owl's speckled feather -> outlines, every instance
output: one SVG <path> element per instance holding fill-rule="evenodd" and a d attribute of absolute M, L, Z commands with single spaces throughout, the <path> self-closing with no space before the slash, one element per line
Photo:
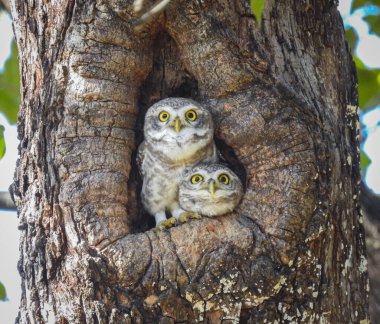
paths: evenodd
<path fill-rule="evenodd" d="M 213 137 L 213 125 L 211 113 L 193 100 L 182 98 L 168 98 L 158 102 L 148 109 L 145 117 L 144 130 L 144 140 L 139 148 L 137 160 L 143 180 L 143 185 L 141 197 L 144 208 L 156 218 L 156 224 L 166 220 L 165 210 L 169 210 L 176 219 L 183 210 L 178 205 L 178 187 L 180 178 L 185 168 L 201 162 L 217 162 L 218 156 Z M 190 111 L 195 112 L 196 119 L 191 121 L 186 115 Z M 159 115 L 163 112 L 170 116 L 165 121 L 161 121 Z"/>
<path fill-rule="evenodd" d="M 189 212 L 196 213 L 206 216 L 216 216 L 225 214 L 232 211 L 239 203 L 243 195 L 243 187 L 241 182 L 237 175 L 227 167 L 221 164 L 213 163 L 203 163 L 192 167 L 185 169 L 179 185 L 179 201 L 181 208 Z M 195 183 L 192 179 L 199 181 Z"/>

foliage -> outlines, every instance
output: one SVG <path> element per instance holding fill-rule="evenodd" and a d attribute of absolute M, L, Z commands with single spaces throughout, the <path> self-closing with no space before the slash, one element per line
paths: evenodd
<path fill-rule="evenodd" d="M 360 165 L 362 170 L 364 170 L 368 167 L 371 162 L 371 161 L 367 155 L 366 155 L 364 151 L 361 151 L 360 156 Z"/>
<path fill-rule="evenodd" d="M 357 69 L 359 92 L 359 105 L 361 110 L 364 111 L 374 107 L 378 105 L 380 101 L 380 69 L 370 69 L 364 65 L 364 64 L 355 54 L 354 58 Z M 369 29 L 371 34 L 375 34 L 376 36 L 380 36 L 380 7 L 375 4 L 379 1 L 355 0 L 352 5 L 351 14 L 355 15 L 356 11 L 361 13 L 358 16 L 362 17 L 365 22 L 368 23 Z M 355 50 L 358 43 L 358 38 L 357 31 L 351 26 L 347 26 L 346 37 L 351 49 Z"/>
<path fill-rule="evenodd" d="M 11 54 L 9 58 L 6 62 L 4 66 L 4 70 L 0 74 L 0 113 L 4 114 L 10 124 L 15 124 L 17 121 L 18 109 L 20 101 L 20 94 L 18 56 L 17 47 L 15 42 L 13 40 Z M 4 127 L 0 124 L 0 159 L 4 156 L 5 152 Z"/>
<path fill-rule="evenodd" d="M 1 124 L 0 127 L 0 159 L 4 156 L 6 149 L 4 137 L 4 128 Z"/>
<path fill-rule="evenodd" d="M 259 27 L 261 26 L 262 16 L 263 11 L 265 6 L 265 0 L 251 0 L 251 9 L 255 17 Z"/>
<path fill-rule="evenodd" d="M 3 284 L 0 281 L 0 301 L 6 301 L 7 299 L 6 290 Z"/>
<path fill-rule="evenodd" d="M 11 124 L 15 124 L 17 120 L 18 109 L 20 101 L 19 69 L 18 64 L 18 55 L 16 43 L 13 40 L 12 45 L 12 50 L 11 55 L 5 64 L 3 72 L 0 75 L 0 112 L 4 114 L 7 119 Z"/>
<path fill-rule="evenodd" d="M 354 60 L 356 64 L 358 79 L 359 105 L 360 109 L 363 111 L 370 109 L 376 106 L 380 103 L 380 69 L 368 69 L 360 59 L 355 55 Z"/>
<path fill-rule="evenodd" d="M 359 39 L 358 31 L 349 25 L 346 31 L 346 38 L 350 47 L 354 51 L 353 55 L 357 70 L 359 101 L 359 106 L 361 111 L 366 111 L 379 105 L 380 101 L 380 69 L 370 69 L 357 57 L 355 51 L 357 47 Z M 352 4 L 351 15 L 355 15 L 355 13 L 359 13 L 358 17 L 360 16 L 368 25 L 370 34 L 373 34 L 380 37 L 380 6 L 378 6 L 378 0 L 374 0 L 370 1 L 366 0 L 354 0 Z M 361 169 L 363 173 L 371 162 L 367 155 L 362 151 L 360 157 Z"/>
<path fill-rule="evenodd" d="M 379 0 L 354 0 L 352 4 L 352 11 L 356 10 L 356 9 L 364 7 L 370 5 L 374 5 L 379 2 L 377 1 Z"/>
<path fill-rule="evenodd" d="M 365 18 L 365 21 L 369 24 L 370 28 L 370 32 L 375 34 L 379 36 L 380 36 L 380 15 L 370 15 Z"/>

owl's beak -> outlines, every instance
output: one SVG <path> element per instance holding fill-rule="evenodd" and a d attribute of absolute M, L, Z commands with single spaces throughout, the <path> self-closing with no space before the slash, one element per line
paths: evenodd
<path fill-rule="evenodd" d="M 173 125 L 176 132 L 179 133 L 183 125 L 182 124 L 180 118 L 176 117 L 173 122 L 174 122 L 174 125 Z"/>
<path fill-rule="evenodd" d="M 212 194 L 210 195 L 214 195 L 216 191 L 216 189 L 217 189 L 215 185 L 215 181 L 213 180 L 211 180 L 209 184 L 209 192 Z"/>

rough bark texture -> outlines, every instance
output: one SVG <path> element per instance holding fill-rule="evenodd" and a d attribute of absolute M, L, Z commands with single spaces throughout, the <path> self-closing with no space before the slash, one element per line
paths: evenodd
<path fill-rule="evenodd" d="M 368 267 L 370 287 L 369 303 L 370 315 L 373 324 L 380 319 L 380 197 L 372 192 L 366 185 L 362 184 L 361 199 L 361 203 L 364 213 L 364 225 L 366 237 L 366 243 L 368 259 Z"/>
<path fill-rule="evenodd" d="M 15 20 L 15 32 L 20 51 L 22 78 L 22 104 L 19 121 L 20 155 L 15 183 L 22 203 L 19 207 L 22 255 L 19 266 L 22 277 L 23 292 L 18 323 L 58 323 L 262 323 L 266 322 L 365 323 L 368 318 L 368 287 L 362 219 L 358 202 L 359 175 L 357 115 L 357 91 L 355 70 L 344 39 L 344 30 L 334 1 L 267 1 L 261 29 L 256 24 L 246 0 L 173 1 L 164 13 L 139 30 L 133 28 L 137 18 L 131 10 L 131 0 L 55 1 L 14 0 L 12 9 Z M 217 145 L 246 182 L 246 193 L 235 213 L 217 218 L 197 220 L 158 234 L 148 229 L 151 225 L 139 202 L 140 179 L 136 171 L 134 155 L 141 136 L 141 126 L 145 111 L 153 102 L 169 96 L 192 97 L 207 106 L 215 117 Z"/>

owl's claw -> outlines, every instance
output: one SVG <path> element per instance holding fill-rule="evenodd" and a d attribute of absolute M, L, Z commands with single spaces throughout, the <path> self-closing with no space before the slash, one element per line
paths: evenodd
<path fill-rule="evenodd" d="M 188 212 L 184 212 L 179 215 L 178 220 L 181 223 L 185 223 L 190 219 L 200 219 L 201 217 L 198 213 Z"/>
<path fill-rule="evenodd" d="M 172 227 L 175 223 L 176 221 L 174 217 L 172 217 L 168 219 L 160 222 L 157 225 L 154 229 L 155 232 L 159 232 Z"/>

